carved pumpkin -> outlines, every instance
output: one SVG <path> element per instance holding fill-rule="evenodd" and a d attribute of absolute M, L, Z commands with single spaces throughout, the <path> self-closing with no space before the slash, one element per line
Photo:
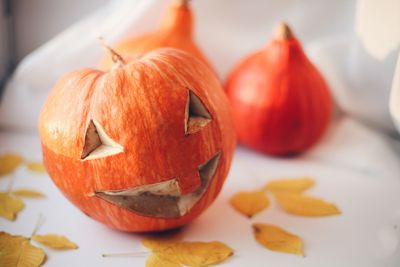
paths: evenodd
<path fill-rule="evenodd" d="M 294 36 L 287 24 L 283 23 L 278 26 L 275 38 L 264 48 L 245 58 L 230 74 L 226 83 L 226 91 L 233 110 L 233 115 L 236 126 L 239 142 L 264 153 L 283 156 L 296 154 L 304 151 L 316 143 L 328 127 L 331 117 L 333 104 L 329 88 L 322 75 L 305 54 L 300 43 Z"/>
<path fill-rule="evenodd" d="M 170 6 L 161 23 L 160 27 L 157 31 L 138 36 L 134 36 L 123 40 L 115 45 L 113 49 L 124 58 L 128 62 L 137 58 L 146 53 L 158 48 L 169 47 L 179 49 L 189 53 L 193 55 L 202 61 L 208 66 L 213 69 L 209 62 L 194 42 L 193 37 L 193 17 L 187 0 L 180 0 Z M 101 63 L 101 69 L 106 70 L 110 68 L 113 64 L 111 56 L 108 53 Z"/>
<path fill-rule="evenodd" d="M 159 49 L 127 64 L 120 62 L 107 72 L 90 69 L 79 70 L 68 74 L 55 85 L 41 111 L 39 126 L 45 165 L 54 182 L 69 199 L 87 215 L 116 229 L 135 232 L 164 230 L 180 226 L 191 221 L 210 205 L 220 191 L 228 172 L 235 144 L 234 130 L 227 100 L 217 78 L 204 64 L 186 53 L 173 49 Z"/>

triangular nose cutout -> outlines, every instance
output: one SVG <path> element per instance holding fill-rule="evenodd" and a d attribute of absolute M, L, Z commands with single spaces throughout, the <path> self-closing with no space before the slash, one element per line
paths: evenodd
<path fill-rule="evenodd" d="M 82 160 L 89 160 L 106 157 L 120 153 L 124 151 L 124 148 L 119 144 L 113 140 L 106 134 L 104 130 L 98 122 L 94 120 L 91 120 L 87 129 L 85 137 L 85 142 L 81 157 Z"/>
<path fill-rule="evenodd" d="M 186 108 L 185 113 L 185 133 L 186 135 L 195 133 L 208 124 L 212 119 L 211 115 L 198 96 L 193 93 L 193 91 L 189 90 Z"/>

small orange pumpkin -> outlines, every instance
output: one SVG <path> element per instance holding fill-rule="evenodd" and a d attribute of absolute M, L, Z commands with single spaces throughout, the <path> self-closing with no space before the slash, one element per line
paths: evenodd
<path fill-rule="evenodd" d="M 226 83 L 226 91 L 232 106 L 239 142 L 252 148 L 265 153 L 275 155 L 290 155 L 304 151 L 317 142 L 326 129 L 331 119 L 332 107 L 332 101 L 328 86 L 323 77 L 317 69 L 306 56 L 299 41 L 295 38 L 289 27 L 283 23 L 278 28 L 276 37 L 266 47 L 244 59 L 230 74 Z"/>
<path fill-rule="evenodd" d="M 208 66 L 213 69 L 209 62 L 194 42 L 193 37 L 193 17 L 187 0 L 180 0 L 173 4 L 168 10 L 158 30 L 141 36 L 136 36 L 125 39 L 115 45 L 113 49 L 124 58 L 128 62 L 137 58 L 146 53 L 158 48 L 169 47 L 179 49 L 189 53 L 193 55 L 202 61 Z M 108 53 L 101 63 L 100 68 L 107 71 L 113 64 L 112 59 Z"/>
<path fill-rule="evenodd" d="M 119 230 L 136 232 L 157 231 L 178 227 L 193 220 L 212 203 L 220 191 L 229 169 L 235 144 L 235 135 L 228 102 L 219 82 L 210 69 L 191 55 L 174 49 L 159 49 L 126 64 L 120 61 L 108 72 L 89 69 L 78 70 L 68 74 L 56 84 L 44 105 L 40 115 L 39 126 L 45 165 L 54 182 L 68 198 L 88 216 Z"/>

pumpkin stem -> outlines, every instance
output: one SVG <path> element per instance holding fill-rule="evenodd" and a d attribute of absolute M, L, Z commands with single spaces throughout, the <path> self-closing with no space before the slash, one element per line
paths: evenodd
<path fill-rule="evenodd" d="M 176 2 L 178 5 L 187 6 L 190 0 L 176 0 Z"/>
<path fill-rule="evenodd" d="M 189 0 L 175 0 L 175 3 L 168 8 L 165 14 L 160 26 L 162 31 L 166 32 L 175 36 L 180 36 L 186 38 L 192 38 L 192 14 L 189 3 Z"/>
<path fill-rule="evenodd" d="M 276 39 L 285 40 L 289 39 L 294 38 L 294 35 L 291 29 L 286 22 L 282 22 L 276 27 L 275 34 Z"/>
<path fill-rule="evenodd" d="M 116 64 L 123 65 L 127 64 L 126 63 L 122 56 L 119 54 L 112 48 L 106 43 L 102 37 L 99 37 L 98 40 L 101 45 L 110 53 L 112 61 Z"/>

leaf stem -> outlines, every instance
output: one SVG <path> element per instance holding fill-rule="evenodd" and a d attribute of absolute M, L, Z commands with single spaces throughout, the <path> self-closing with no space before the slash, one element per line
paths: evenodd
<path fill-rule="evenodd" d="M 140 252 L 136 252 L 118 253 L 112 253 L 102 254 L 102 257 L 137 257 L 149 255 L 150 251 L 138 251 Z"/>
<path fill-rule="evenodd" d="M 39 214 L 39 216 L 35 226 L 30 236 L 31 237 L 37 233 L 37 232 L 43 224 L 45 220 L 44 219 L 43 215 L 41 214 Z"/>
<path fill-rule="evenodd" d="M 7 187 L 7 192 L 8 194 L 11 193 L 15 180 L 15 176 L 14 172 L 10 174 L 10 178 L 9 183 Z"/>

